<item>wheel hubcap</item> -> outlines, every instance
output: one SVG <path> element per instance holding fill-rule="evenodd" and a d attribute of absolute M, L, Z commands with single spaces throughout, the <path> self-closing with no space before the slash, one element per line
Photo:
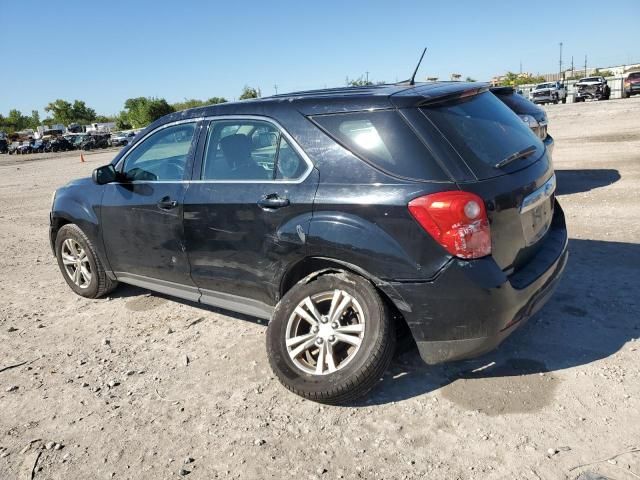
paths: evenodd
<path fill-rule="evenodd" d="M 289 356 L 298 369 L 314 375 L 325 375 L 344 368 L 355 356 L 359 350 L 363 340 L 365 331 L 365 317 L 362 309 L 356 299 L 343 290 L 336 290 L 323 292 L 307 297 L 298 304 L 289 318 L 286 331 L 286 345 Z"/>
<path fill-rule="evenodd" d="M 91 267 L 87 254 L 81 245 L 73 239 L 69 238 L 63 242 L 61 250 L 61 256 L 65 271 L 72 282 L 80 288 L 84 289 L 89 287 L 92 278 Z"/>

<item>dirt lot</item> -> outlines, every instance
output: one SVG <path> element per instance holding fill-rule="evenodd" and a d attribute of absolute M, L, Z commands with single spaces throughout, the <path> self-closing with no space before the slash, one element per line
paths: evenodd
<path fill-rule="evenodd" d="M 425 367 L 414 350 L 397 357 L 379 387 L 363 403 L 349 407 L 324 407 L 289 394 L 272 376 L 265 355 L 265 325 L 251 319 L 179 301 L 131 287 L 120 288 L 109 298 L 90 302 L 74 295 L 63 281 L 48 247 L 47 217 L 54 188 L 107 162 L 114 152 L 86 155 L 82 164 L 76 152 L 45 158 L 0 156 L 0 479 L 55 479 L 162 479 L 190 472 L 187 478 L 318 478 L 575 479 L 586 471 L 617 479 L 640 478 L 640 453 L 627 453 L 607 461 L 608 457 L 640 447 L 640 124 L 640 100 L 549 106 L 551 131 L 557 141 L 554 155 L 561 201 L 569 222 L 571 258 L 559 290 L 545 308 L 497 351 L 477 360 L 435 368 Z M 603 462 L 571 470 L 574 466 L 597 461 Z M 21 367 L 2 369 L 26 361 Z"/>

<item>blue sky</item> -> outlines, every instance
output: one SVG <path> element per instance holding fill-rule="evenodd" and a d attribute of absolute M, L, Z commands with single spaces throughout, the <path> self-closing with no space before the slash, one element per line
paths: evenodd
<path fill-rule="evenodd" d="M 521 60 L 525 72 L 544 73 L 558 70 L 558 42 L 564 42 L 564 60 L 581 65 L 587 53 L 590 65 L 607 66 L 640 61 L 638 37 L 640 0 L 620 0 L 608 6 L 600 0 L 533 2 L 483 2 L 459 0 L 455 2 L 399 1 L 243 1 L 113 1 L 105 2 L 65 0 L 57 2 L 0 0 L 0 45 L 4 61 L 0 71 L 0 113 L 6 115 L 11 107 L 27 113 L 36 108 L 44 115 L 44 105 L 57 98 L 83 100 L 100 114 L 114 114 L 121 110 L 125 99 L 137 96 L 158 96 L 173 102 L 188 98 L 237 97 L 245 84 L 260 88 L 264 96 L 273 94 L 275 84 L 280 92 L 344 85 L 345 77 L 355 78 L 368 71 L 370 79 L 391 82 L 409 77 L 423 45 L 430 48 L 417 78 L 423 81 L 427 75 L 446 79 L 452 71 L 484 81 L 507 70 L 518 71 Z"/>

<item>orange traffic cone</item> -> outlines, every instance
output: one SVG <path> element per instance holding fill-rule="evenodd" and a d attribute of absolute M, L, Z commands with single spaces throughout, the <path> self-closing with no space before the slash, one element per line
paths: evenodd
<path fill-rule="evenodd" d="M 81 153 L 80 158 L 81 163 L 84 163 L 85 161 L 84 156 L 83 158 L 83 153 Z"/>

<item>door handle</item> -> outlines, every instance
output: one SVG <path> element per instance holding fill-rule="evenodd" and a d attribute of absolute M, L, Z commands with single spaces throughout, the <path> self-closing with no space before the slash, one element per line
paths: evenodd
<path fill-rule="evenodd" d="M 162 209 L 163 210 L 170 210 L 174 208 L 178 205 L 178 202 L 174 200 L 170 200 L 170 198 L 169 197 L 165 197 L 157 203 L 158 208 Z"/>
<path fill-rule="evenodd" d="M 266 209 L 276 209 L 288 206 L 290 203 L 289 199 L 280 197 L 276 194 L 270 194 L 259 200 L 257 203 L 261 208 Z"/>

